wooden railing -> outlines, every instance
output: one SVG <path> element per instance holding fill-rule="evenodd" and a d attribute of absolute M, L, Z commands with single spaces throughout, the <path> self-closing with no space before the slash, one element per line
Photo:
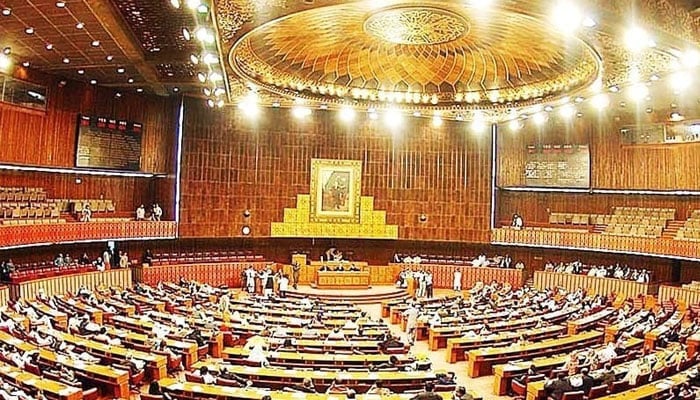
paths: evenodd
<path fill-rule="evenodd" d="M 23 225 L 0 226 L 0 248 L 23 246 L 38 244 L 64 243 L 94 240 L 150 238 L 175 238 L 177 231 L 177 224 L 173 221 L 123 221 L 121 222 L 100 222 L 78 223 Z"/>
<path fill-rule="evenodd" d="M 681 257 L 700 261 L 700 247 L 697 243 L 670 239 L 614 236 L 575 230 L 538 228 L 525 228 L 520 230 L 509 228 L 498 228 L 491 231 L 491 243 L 496 244 L 551 247 L 558 248 L 568 248 L 586 250 L 594 250 L 664 256 L 664 255 Z"/>

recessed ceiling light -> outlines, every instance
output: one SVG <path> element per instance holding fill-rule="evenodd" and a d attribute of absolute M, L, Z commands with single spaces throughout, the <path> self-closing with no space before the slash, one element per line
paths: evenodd
<path fill-rule="evenodd" d="M 121 74 L 125 72 L 125 68 L 121 67 L 117 68 L 117 73 Z"/>
<path fill-rule="evenodd" d="M 62 62 L 65 64 L 69 64 L 70 63 L 70 59 L 68 58 L 63 58 Z"/>
<path fill-rule="evenodd" d="M 174 87 L 173 90 L 173 92 L 177 92 L 175 93 L 179 92 L 179 88 L 178 87 Z"/>
<path fill-rule="evenodd" d="M 11 48 L 9 47 L 5 47 L 2 52 L 6 55 L 10 55 L 11 53 Z"/>
<path fill-rule="evenodd" d="M 183 37 L 188 41 L 191 39 L 191 35 L 189 31 L 186 27 L 183 27 L 182 30 Z"/>
<path fill-rule="evenodd" d="M 49 43 L 50 44 L 46 44 L 45 48 L 47 49 L 45 50 L 51 50 L 53 49 L 53 45 Z"/>
<path fill-rule="evenodd" d="M 90 81 L 90 84 L 95 85 L 97 84 L 97 80 L 94 79 Z"/>
<path fill-rule="evenodd" d="M 107 55 L 109 56 L 106 56 L 106 60 L 109 62 L 110 62 L 115 58 L 111 55 Z"/>
<path fill-rule="evenodd" d="M 204 87 L 203 92 L 206 96 L 210 96 L 212 93 L 211 89 L 207 88 L 205 88 Z"/>
<path fill-rule="evenodd" d="M 126 81 L 130 84 L 134 83 L 134 79 L 132 78 L 130 78 Z"/>
<path fill-rule="evenodd" d="M 213 64 L 218 63 L 218 57 L 210 53 L 208 53 L 204 55 L 202 61 L 206 64 Z"/>
<path fill-rule="evenodd" d="M 192 54 L 191 56 L 190 54 L 190 61 L 195 65 L 199 63 L 199 59 L 196 55 Z"/>
<path fill-rule="evenodd" d="M 55 3 L 56 7 L 60 8 L 64 8 L 66 5 L 65 1 L 58 1 Z"/>
<path fill-rule="evenodd" d="M 207 77 L 205 73 L 200 72 L 196 75 L 198 76 L 198 80 L 202 83 L 206 82 Z"/>
<path fill-rule="evenodd" d="M 275 108 L 279 108 L 281 105 L 281 103 L 277 101 L 275 101 L 270 105 Z"/>
<path fill-rule="evenodd" d="M 25 67 L 29 67 L 30 66 L 30 62 L 29 61 L 25 61 L 21 64 Z"/>
<path fill-rule="evenodd" d="M 79 21 L 76 25 L 76 28 L 79 29 L 83 29 L 84 27 L 84 23 L 80 22 Z"/>
<path fill-rule="evenodd" d="M 187 7 L 193 10 L 197 8 L 201 5 L 201 0 L 186 0 Z"/>
<path fill-rule="evenodd" d="M 172 72 L 168 72 L 166 75 L 169 77 L 173 77 L 174 75 L 174 73 Z"/>
<path fill-rule="evenodd" d="M 136 91 L 138 93 L 142 93 L 143 91 L 143 89 L 141 88 L 137 88 Z"/>
<path fill-rule="evenodd" d="M 170 0 L 170 4 L 174 7 L 176 8 L 180 8 L 180 1 L 178 0 Z"/>
<path fill-rule="evenodd" d="M 574 99 L 575 104 L 576 103 L 580 103 L 584 101 L 584 98 L 580 96 L 579 96 Z"/>
<path fill-rule="evenodd" d="M 27 34 L 31 34 L 30 35 L 34 33 L 35 31 L 33 27 L 29 27 L 25 28 L 25 30 L 26 35 Z"/>
<path fill-rule="evenodd" d="M 98 40 L 93 40 L 91 43 L 92 46 L 95 47 L 99 47 L 100 45 L 100 41 Z"/>
<path fill-rule="evenodd" d="M 225 93 L 225 90 L 223 88 L 217 87 L 213 92 L 214 96 L 219 97 Z"/>
<path fill-rule="evenodd" d="M 85 72 L 85 70 L 84 69 L 81 69 L 77 70 L 77 72 L 79 75 L 83 75 Z"/>
<path fill-rule="evenodd" d="M 10 8 L 4 8 L 2 11 L 2 15 L 4 16 L 8 16 L 11 15 L 12 12 Z"/>
<path fill-rule="evenodd" d="M 115 97 L 119 98 L 123 95 L 119 92 L 117 92 L 115 95 Z"/>
<path fill-rule="evenodd" d="M 202 4 L 197 7 L 197 11 L 202 14 L 206 14 L 209 10 L 209 8 L 204 4 Z"/>

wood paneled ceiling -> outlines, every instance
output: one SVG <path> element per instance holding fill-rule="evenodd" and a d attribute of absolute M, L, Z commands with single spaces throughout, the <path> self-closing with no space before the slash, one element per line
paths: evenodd
<path fill-rule="evenodd" d="M 499 0 L 484 1 L 474 0 L 366 0 L 350 1 L 328 0 L 297 1 L 287 0 L 216 0 L 217 24 L 223 49 L 228 55 L 230 86 L 234 100 L 255 89 L 264 101 L 293 104 L 294 99 L 328 104 L 332 106 L 349 105 L 361 108 L 395 108 L 425 112 L 436 111 L 468 114 L 483 111 L 495 120 L 507 119 L 524 110 L 590 97 L 601 88 L 630 85 L 669 74 L 677 68 L 684 52 L 700 49 L 700 20 L 691 12 L 694 6 L 687 1 L 663 0 L 587 0 L 583 1 Z M 552 18 L 552 10 L 560 3 L 574 4 L 582 17 L 570 22 L 571 13 Z M 649 38 L 629 33 L 634 26 L 649 34 Z M 639 42 L 639 48 L 634 51 L 628 48 L 626 41 Z"/>
<path fill-rule="evenodd" d="M 213 83 L 208 79 L 212 72 L 225 76 L 225 71 L 221 68 L 213 14 L 207 1 L 196 2 L 204 6 L 198 10 L 187 7 L 187 1 L 155 0 L 0 0 L 0 48 L 8 48 L 14 63 L 69 79 L 85 81 L 126 90 L 150 91 L 159 94 L 182 92 L 200 95 L 205 86 L 212 91 L 217 85 L 225 89 L 225 82 Z M 212 36 L 211 43 L 206 43 L 194 37 L 198 28 L 206 29 Z M 202 61 L 207 53 L 214 62 L 207 64 Z M 206 77 L 205 82 L 200 81 L 199 72 Z M 185 36 L 184 27 L 190 35 L 189 41 Z"/>

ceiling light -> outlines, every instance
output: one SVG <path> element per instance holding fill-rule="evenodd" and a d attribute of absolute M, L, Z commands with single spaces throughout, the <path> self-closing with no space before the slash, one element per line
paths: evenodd
<path fill-rule="evenodd" d="M 471 129 L 474 133 L 482 133 L 486 128 L 486 124 L 487 126 L 483 113 L 478 110 L 473 113 L 472 117 L 472 121 L 470 125 Z"/>
<path fill-rule="evenodd" d="M 2 15 L 5 16 L 10 16 L 12 12 L 10 8 L 4 8 L 2 11 Z"/>
<path fill-rule="evenodd" d="M 597 24 L 597 23 L 593 18 L 589 17 L 584 17 L 583 21 L 581 23 L 584 27 L 588 28 L 592 28 L 596 26 Z"/>
<path fill-rule="evenodd" d="M 441 117 L 438 115 L 434 115 L 432 119 L 431 124 L 434 128 L 437 128 L 443 125 L 443 121 Z"/>
<path fill-rule="evenodd" d="M 77 69 L 77 73 L 80 75 L 83 75 L 85 73 L 84 69 L 80 69 L 78 71 Z"/>
<path fill-rule="evenodd" d="M 655 47 L 655 43 L 650 37 L 648 33 L 643 29 L 637 26 L 633 26 L 626 31 L 624 37 L 624 42 L 628 49 L 633 52 L 638 52 L 647 47 Z"/>
<path fill-rule="evenodd" d="M 218 57 L 210 53 L 208 53 L 203 56 L 202 61 L 206 64 L 213 64 L 218 63 Z"/>
<path fill-rule="evenodd" d="M 421 117 L 421 112 L 419 111 L 415 111 L 412 113 L 413 117 Z"/>
<path fill-rule="evenodd" d="M 211 74 L 210 72 L 209 79 L 213 82 L 217 82 L 222 80 L 223 78 L 221 74 L 217 72 L 212 72 Z"/>
<path fill-rule="evenodd" d="M 90 81 L 90 84 L 95 85 L 97 84 L 97 80 L 94 79 Z"/>
<path fill-rule="evenodd" d="M 659 80 L 661 78 L 656 74 L 652 74 L 649 79 L 650 79 L 650 81 L 654 82 Z"/>
<path fill-rule="evenodd" d="M 185 27 L 183 27 L 182 30 L 183 37 L 188 41 L 191 40 L 191 35 L 189 30 Z"/>
<path fill-rule="evenodd" d="M 210 96 L 212 94 L 212 90 L 208 88 L 203 88 L 203 92 L 205 95 L 206 96 Z"/>
<path fill-rule="evenodd" d="M 307 117 L 312 114 L 312 110 L 311 109 L 305 106 L 301 105 L 297 105 L 292 108 L 292 114 L 295 118 L 300 119 L 306 118 Z"/>
<path fill-rule="evenodd" d="M 138 93 L 142 93 L 143 91 L 143 89 L 141 88 L 137 88 L 136 91 Z"/>
<path fill-rule="evenodd" d="M 630 98 L 634 100 L 639 102 L 646 98 L 649 93 L 649 89 L 646 85 L 642 83 L 638 83 L 629 87 L 628 92 Z"/>
<path fill-rule="evenodd" d="M 25 61 L 22 63 L 23 67 L 28 67 L 30 66 L 30 62 L 29 61 Z"/>
<path fill-rule="evenodd" d="M 58 1 L 55 3 L 56 7 L 60 8 L 64 8 L 66 4 L 64 1 Z"/>
<path fill-rule="evenodd" d="M 187 7 L 193 10 L 197 8 L 198 8 L 201 3 L 201 0 L 186 0 L 186 3 Z"/>
<path fill-rule="evenodd" d="M 181 5 L 179 0 L 170 0 L 170 4 L 175 8 L 177 8 L 179 9 Z"/>
<path fill-rule="evenodd" d="M 100 41 L 98 40 L 93 40 L 91 43 L 92 46 L 95 47 L 99 47 L 100 45 Z"/>
<path fill-rule="evenodd" d="M 253 119 L 257 118 L 260 112 L 260 109 L 258 105 L 258 97 L 256 93 L 252 92 L 247 95 L 238 103 L 238 107 L 243 113 L 247 117 Z"/>
<path fill-rule="evenodd" d="M 221 100 L 218 100 L 216 104 L 218 108 L 222 108 L 225 104 L 225 103 L 223 99 L 219 99 Z"/>
<path fill-rule="evenodd" d="M 11 53 L 11 48 L 9 47 L 5 47 L 2 52 L 2 53 L 6 55 L 10 55 Z"/>
<path fill-rule="evenodd" d="M 109 56 L 106 56 L 106 60 L 109 62 L 110 62 L 115 58 L 111 55 L 107 55 Z"/>
<path fill-rule="evenodd" d="M 339 112 L 339 116 L 340 120 L 346 123 L 353 121 L 356 113 L 354 109 L 348 106 L 344 106 Z"/>
<path fill-rule="evenodd" d="M 206 14 L 209 10 L 209 8 L 204 4 L 202 4 L 197 7 L 197 12 L 201 13 L 202 14 Z"/>
<path fill-rule="evenodd" d="M 670 115 L 670 120 L 674 122 L 678 122 L 683 120 L 684 118 L 684 117 L 681 113 L 677 112 L 672 112 Z"/>
<path fill-rule="evenodd" d="M 609 105 L 610 101 L 608 95 L 604 93 L 602 93 L 595 95 L 591 100 L 592 104 L 596 109 L 601 110 L 605 108 Z"/>
<path fill-rule="evenodd" d="M 537 125 L 541 125 L 545 122 L 547 118 L 545 113 L 541 112 L 536 112 L 538 113 L 533 114 L 532 119 Z"/>
<path fill-rule="evenodd" d="M 479 8 L 486 8 L 493 4 L 493 0 L 470 0 L 469 3 L 472 7 Z"/>
<path fill-rule="evenodd" d="M 574 106 L 570 104 L 564 104 L 559 110 L 559 115 L 564 118 L 566 119 L 570 118 L 575 114 L 576 110 Z"/>
<path fill-rule="evenodd" d="M 516 120 L 518 119 L 514 119 L 510 121 L 508 125 L 510 130 L 512 131 L 516 131 L 520 129 L 521 125 L 520 121 Z"/>
<path fill-rule="evenodd" d="M 76 28 L 79 29 L 83 29 L 84 27 L 84 23 L 80 22 L 79 21 L 76 25 Z"/>
<path fill-rule="evenodd" d="M 12 64 L 12 62 L 11 58 L 3 54 L 0 54 L 0 70 L 8 70 Z"/>
<path fill-rule="evenodd" d="M 549 112 L 550 112 L 554 109 L 553 108 L 551 105 L 546 105 L 544 108 L 544 111 Z"/>
<path fill-rule="evenodd" d="M 379 117 L 378 113 L 373 109 L 369 109 L 368 112 L 368 116 L 370 120 L 377 120 Z"/>
<path fill-rule="evenodd" d="M 192 54 L 190 56 L 190 60 L 192 63 L 193 64 L 197 65 L 199 63 L 199 59 L 196 55 Z"/>
<path fill-rule="evenodd" d="M 575 103 L 582 103 L 584 100 L 584 98 L 580 96 L 577 96 L 574 100 Z"/>
<path fill-rule="evenodd" d="M 215 88 L 213 92 L 214 96 L 219 97 L 225 94 L 225 90 L 222 88 L 219 87 Z"/>
<path fill-rule="evenodd" d="M 121 67 L 117 68 L 116 72 L 120 74 L 123 74 L 125 72 L 125 68 Z"/>
<path fill-rule="evenodd" d="M 134 79 L 132 78 L 130 78 L 126 81 L 130 84 L 133 84 L 134 83 Z"/>
<path fill-rule="evenodd" d="M 199 27 L 195 32 L 195 37 L 200 41 L 206 43 L 210 43 L 208 44 L 214 43 L 215 39 L 213 34 L 207 29 L 203 27 Z"/>
<path fill-rule="evenodd" d="M 207 102 L 206 102 L 209 107 L 212 108 L 216 105 L 215 104 L 214 100 L 210 99 L 208 99 Z"/>
<path fill-rule="evenodd" d="M 198 80 L 202 83 L 206 82 L 207 78 L 206 74 L 202 73 L 204 72 L 200 72 L 196 75 L 198 76 Z"/>
<path fill-rule="evenodd" d="M 402 124 L 402 116 L 401 112 L 397 109 L 392 108 L 392 109 L 387 110 L 384 115 L 384 122 L 388 125 L 392 127 L 396 127 Z"/>
<path fill-rule="evenodd" d="M 276 101 L 272 102 L 271 106 L 274 108 L 278 108 L 282 105 L 281 104 L 279 101 Z"/>
<path fill-rule="evenodd" d="M 119 92 L 117 92 L 115 95 L 115 97 L 119 98 L 123 95 Z"/>
<path fill-rule="evenodd" d="M 560 0 L 553 9 L 550 19 L 551 23 L 559 30 L 564 33 L 570 34 L 576 31 L 582 24 L 583 17 L 580 11 L 576 5 L 568 1 Z"/>
<path fill-rule="evenodd" d="M 672 89 L 676 92 L 680 92 L 688 88 L 692 83 L 693 78 L 691 74 L 684 70 L 680 70 L 672 74 L 669 79 L 669 83 Z"/>
<path fill-rule="evenodd" d="M 179 87 L 173 87 L 173 92 L 177 93 L 180 90 Z"/>
<path fill-rule="evenodd" d="M 34 34 L 35 30 L 33 27 L 29 27 L 25 28 L 25 33 L 30 35 L 33 34 Z"/>
<path fill-rule="evenodd" d="M 49 43 L 50 44 L 46 44 L 45 48 L 47 49 L 45 50 L 51 50 L 53 49 L 53 45 Z"/>
<path fill-rule="evenodd" d="M 457 114 L 455 118 L 456 121 L 464 121 L 464 116 L 461 114 Z"/>
<path fill-rule="evenodd" d="M 682 62 L 685 66 L 689 68 L 693 68 L 699 66 L 700 64 L 700 52 L 697 50 L 693 49 L 685 52 L 682 56 Z"/>
<path fill-rule="evenodd" d="M 615 93 L 619 92 L 620 89 L 619 88 L 617 85 L 613 85 L 609 87 L 610 92 Z"/>
<path fill-rule="evenodd" d="M 68 58 L 63 58 L 62 61 L 64 64 L 68 64 L 70 63 L 70 59 Z"/>

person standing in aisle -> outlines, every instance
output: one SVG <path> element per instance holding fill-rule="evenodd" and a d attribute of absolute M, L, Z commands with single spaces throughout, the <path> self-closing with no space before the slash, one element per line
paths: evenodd
<path fill-rule="evenodd" d="M 461 270 L 458 268 L 454 270 L 453 277 L 453 290 L 456 291 L 461 291 L 462 289 L 462 274 Z"/>

